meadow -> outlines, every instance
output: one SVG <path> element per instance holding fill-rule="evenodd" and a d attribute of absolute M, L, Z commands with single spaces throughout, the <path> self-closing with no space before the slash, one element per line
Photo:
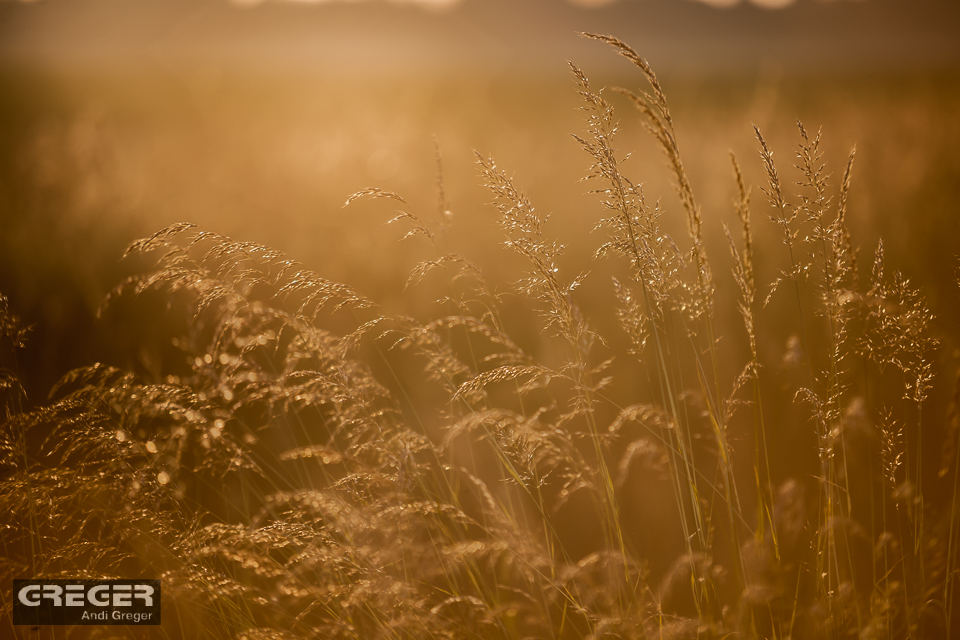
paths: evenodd
<path fill-rule="evenodd" d="M 160 577 L 163 581 L 164 626 L 122 630 L 138 637 L 293 638 L 946 638 L 958 633 L 960 290 L 957 283 L 960 84 L 952 73 L 828 76 L 769 68 L 722 77 L 657 74 L 629 45 L 607 38 L 611 64 L 553 75 L 385 78 L 269 76 L 212 66 L 165 71 L 149 77 L 5 73 L 0 166 L 0 495 L 4 582 L 20 577 Z M 115 637 L 120 627 L 20 629 L 4 618 L 4 633 L 18 637 Z"/>

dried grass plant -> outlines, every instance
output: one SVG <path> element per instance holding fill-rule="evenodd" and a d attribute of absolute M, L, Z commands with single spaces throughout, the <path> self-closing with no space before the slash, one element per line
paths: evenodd
<path fill-rule="evenodd" d="M 736 300 L 716 296 L 714 276 L 725 269 L 707 259 L 702 210 L 686 172 L 665 94 L 649 64 L 621 40 L 587 34 L 627 58 L 650 88 L 644 91 L 617 90 L 638 112 L 671 171 L 688 235 L 676 243 L 659 226 L 671 206 L 648 201 L 640 183 L 626 176 L 613 104 L 572 64 L 586 129 L 575 137 L 591 162 L 587 176 L 602 212 L 597 225 L 606 235 L 595 256 L 622 263 L 612 284 L 567 272 L 562 246 L 520 185 L 491 158 L 476 154 L 480 179 L 491 195 L 506 247 L 527 263 L 524 277 L 504 291 L 463 253 L 449 249 L 446 228 L 454 221 L 447 204 L 438 144 L 438 214 L 421 215 L 396 193 L 371 187 L 347 199 L 377 198 L 401 207 L 392 222 L 409 225 L 405 237 L 427 242 L 434 257 L 413 266 L 408 287 L 439 271 L 448 287 L 433 321 L 393 316 L 348 285 L 329 281 L 275 250 L 179 224 L 132 244 L 127 253 L 153 265 L 111 293 L 104 308 L 160 300 L 166 331 L 153 375 L 96 364 L 67 374 L 42 407 L 30 404 L 19 383 L 16 358 L 28 332 L 0 297 L 0 504 L 2 576 L 161 577 L 164 590 L 164 625 L 141 631 L 165 638 L 936 638 L 956 634 L 958 545 L 957 420 L 924 410 L 935 379 L 935 322 L 920 293 L 901 274 L 889 274 L 879 245 L 870 274 L 862 274 L 846 222 L 853 153 L 834 197 L 817 135 L 799 125 L 798 192 L 789 193 L 764 137 L 756 131 L 770 219 L 782 234 L 788 268 L 772 275 L 758 272 L 750 187 L 734 158 L 736 233 L 727 230 Z M 796 320 L 794 354 L 804 362 L 791 411 L 806 411 L 815 447 L 814 492 L 773 468 L 783 435 L 769 418 L 768 343 L 759 339 L 766 309 L 779 305 Z M 529 300 L 552 351 L 546 358 L 511 338 L 502 300 L 506 292 Z M 952 484 L 947 498 L 930 499 L 921 428 L 941 419 L 950 434 L 937 477 Z M 731 376 L 720 348 L 715 308 L 728 303 L 741 315 L 747 347 Z M 577 296 L 584 286 L 612 287 L 616 309 L 584 308 Z M 679 547 L 658 546 L 644 529 L 675 522 Z M 591 326 L 591 315 L 613 313 L 624 335 L 602 337 Z M 610 374 L 613 359 L 634 359 L 638 377 L 623 381 Z M 104 631 L 84 627 L 67 635 L 96 637 Z M 609 390 L 619 385 L 632 400 L 624 405 Z"/>

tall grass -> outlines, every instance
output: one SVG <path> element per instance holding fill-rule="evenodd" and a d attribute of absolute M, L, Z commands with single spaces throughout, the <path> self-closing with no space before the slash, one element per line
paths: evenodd
<path fill-rule="evenodd" d="M 686 172 L 666 96 L 649 64 L 625 43 L 609 36 L 586 35 L 611 47 L 636 68 L 647 90 L 616 90 L 638 113 L 672 175 L 688 235 L 674 240 L 660 225 L 674 205 L 649 202 L 640 182 L 626 175 L 614 107 L 577 66 L 570 65 L 586 122 L 576 141 L 584 150 L 603 237 L 594 259 L 615 263 L 612 283 L 572 272 L 547 220 L 509 173 L 488 156 L 476 154 L 480 180 L 489 192 L 506 247 L 526 265 L 522 278 L 505 289 L 447 240 L 450 214 L 438 147 L 437 212 L 427 216 L 394 192 L 371 187 L 347 199 L 376 198 L 401 208 L 391 222 L 407 225 L 405 240 L 426 242 L 433 256 L 412 268 L 408 287 L 442 276 L 444 292 L 431 319 L 397 317 L 350 286 L 328 280 L 275 250 L 178 223 L 132 245 L 126 255 L 152 265 L 109 295 L 102 313 L 118 314 L 138 304 L 162 316 L 160 337 L 143 345 L 153 366 L 135 373 L 98 363 L 66 374 L 45 406 L 31 406 L 19 386 L 16 354 L 24 348 L 27 332 L 0 298 L 2 425 L 2 575 L 162 577 L 164 626 L 144 631 L 161 637 L 322 638 L 688 638 L 932 638 L 957 634 L 958 501 L 956 416 L 929 415 L 927 399 L 934 386 L 935 322 L 918 291 L 899 273 L 889 274 L 880 244 L 867 273 L 846 225 L 854 153 L 837 187 L 830 184 L 817 135 L 798 125 L 797 190 L 790 192 L 759 129 L 756 162 L 766 174 L 767 218 L 782 231 L 783 248 L 757 246 L 752 194 L 737 159 L 731 158 L 736 197 L 728 211 L 703 211 Z M 731 261 L 708 256 L 703 217 L 731 215 L 740 232 L 727 231 Z M 771 417 L 787 411 L 807 415 L 809 452 L 785 450 L 794 439 Z M 527 300 L 543 334 L 533 341 L 510 337 L 527 312 L 507 303 L 509 295 Z M 787 347 L 770 341 L 764 327 L 777 306 L 792 323 Z M 808 480 L 777 470 L 785 455 L 815 458 Z M 932 462 L 920 433 L 939 420 L 944 456 Z M 611 308 L 585 307 L 580 301 L 585 286 L 611 290 Z M 614 316 L 623 333 L 601 336 L 595 319 Z M 715 278 L 728 270 L 738 296 L 719 295 Z M 717 309 L 729 305 L 743 325 L 722 328 Z M 803 374 L 783 378 L 769 364 L 783 360 Z M 774 406 L 784 379 L 792 383 L 786 408 Z M 951 491 L 930 491 L 931 478 Z M 760 270 L 778 259 L 784 269 Z"/>

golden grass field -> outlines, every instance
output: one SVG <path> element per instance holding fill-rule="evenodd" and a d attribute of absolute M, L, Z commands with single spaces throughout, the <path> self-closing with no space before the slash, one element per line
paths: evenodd
<path fill-rule="evenodd" d="M 214 66 L 174 69 L 148 76 L 7 72 L 0 95 L 0 369 L 0 494 L 4 582 L 20 576 L 161 577 L 164 585 L 164 625 L 130 629 L 147 637 L 286 638 L 946 638 L 958 633 L 958 445 L 960 185 L 960 82 L 949 72 L 825 75 L 769 67 L 723 76 L 653 73 L 614 41 L 607 66 L 538 77 L 507 74 L 356 78 L 309 74 L 270 75 Z M 4 623 L 3 633 L 23 637 L 112 637 L 110 627 L 25 629 Z"/>

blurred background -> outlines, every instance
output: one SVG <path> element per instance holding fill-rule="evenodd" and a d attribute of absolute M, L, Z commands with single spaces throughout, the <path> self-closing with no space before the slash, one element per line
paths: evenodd
<path fill-rule="evenodd" d="M 735 152 L 751 184 L 764 184 L 753 124 L 765 132 L 787 184 L 799 178 L 792 168 L 799 119 L 813 133 L 822 127 L 830 181 L 836 186 L 851 148 L 857 145 L 850 218 L 855 243 L 870 257 L 882 235 L 890 262 L 923 288 L 941 324 L 943 360 L 956 370 L 955 328 L 960 309 L 954 271 L 960 246 L 960 4 L 946 0 L 703 0 L 136 0 L 43 0 L 35 2 L 0 1 L 0 287 L 16 312 L 36 329 L 19 367 L 35 402 L 66 369 L 98 360 L 136 367 L 141 356 L 128 326 L 107 327 L 94 316 L 105 294 L 139 266 L 119 260 L 126 244 L 176 221 L 190 221 L 240 240 L 260 242 L 280 249 L 326 277 L 346 282 L 396 312 L 432 318 L 430 287 L 402 291 L 409 268 L 431 252 L 415 242 L 396 243 L 406 230 L 384 225 L 396 208 L 381 201 L 342 205 L 357 190 L 374 185 L 401 193 L 426 220 L 437 214 L 437 151 L 442 155 L 444 193 L 454 220 L 446 243 L 480 263 L 491 281 L 504 286 L 516 279 L 516 265 L 502 248 L 489 195 L 479 188 L 473 150 L 492 156 L 551 218 L 550 231 L 569 247 L 565 259 L 571 273 L 606 268 L 591 261 L 604 233 L 590 233 L 603 212 L 582 181 L 590 161 L 570 135 L 585 130 L 567 60 L 580 66 L 596 86 L 641 87 L 639 73 L 605 46 L 576 36 L 582 30 L 616 35 L 644 55 L 657 71 L 672 106 L 683 157 L 702 206 L 722 295 L 734 295 L 721 223 L 735 221 L 729 151 Z M 682 229 L 683 218 L 663 162 L 631 106 L 611 93 L 622 127 L 617 147 L 633 153 L 626 170 Z M 762 193 L 753 191 L 761 268 L 777 269 L 781 246 Z"/>

